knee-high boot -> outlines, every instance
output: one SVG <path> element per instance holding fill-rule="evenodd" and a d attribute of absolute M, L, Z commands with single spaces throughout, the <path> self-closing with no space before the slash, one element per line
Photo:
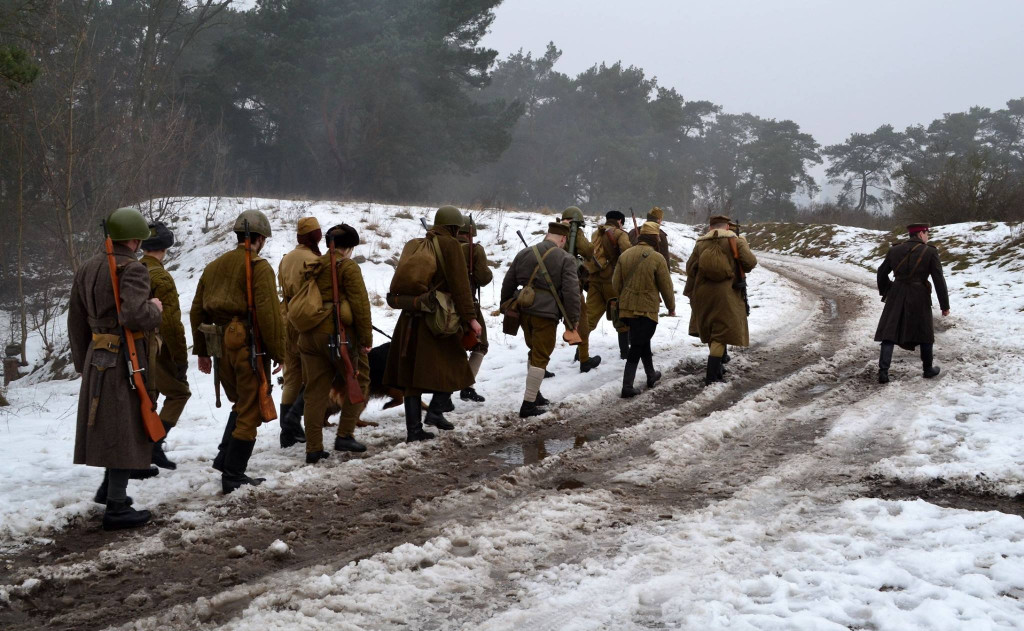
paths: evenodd
<path fill-rule="evenodd" d="M 436 436 L 432 433 L 424 430 L 422 424 L 422 394 L 410 394 L 406 393 L 404 397 L 404 404 L 407 432 L 407 437 L 406 442 L 413 442 L 433 439 Z"/>
<path fill-rule="evenodd" d="M 218 447 L 218 453 L 213 462 L 212 467 L 220 472 L 224 473 L 224 464 L 225 452 L 236 425 L 237 416 L 237 412 L 231 412 L 228 418 L 222 440 Z"/>
<path fill-rule="evenodd" d="M 923 378 L 932 378 L 936 376 L 940 373 L 940 368 L 933 366 L 933 355 L 934 345 L 929 343 L 930 344 L 921 344 L 920 352 L 923 368 Z"/>

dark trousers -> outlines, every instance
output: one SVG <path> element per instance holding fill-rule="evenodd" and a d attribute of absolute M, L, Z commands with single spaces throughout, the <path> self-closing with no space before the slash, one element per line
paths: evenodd
<path fill-rule="evenodd" d="M 881 346 L 879 365 L 879 369 L 887 371 L 890 367 L 895 345 L 893 341 L 882 341 Z M 920 357 L 925 368 L 930 368 L 934 360 L 933 351 L 934 345 L 931 343 L 923 343 L 919 345 L 920 347 Z"/>
<path fill-rule="evenodd" d="M 651 345 L 651 340 L 657 328 L 657 322 L 645 317 L 635 317 L 631 318 L 624 318 L 623 322 L 629 327 L 628 331 L 630 348 L 626 363 L 627 369 L 631 368 L 634 373 L 638 364 L 642 362 L 644 367 L 645 373 L 649 376 L 654 373 L 653 360 Z"/>

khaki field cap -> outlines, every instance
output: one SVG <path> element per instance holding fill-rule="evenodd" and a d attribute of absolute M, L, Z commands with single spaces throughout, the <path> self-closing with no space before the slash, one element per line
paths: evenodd
<path fill-rule="evenodd" d="M 647 220 L 659 222 L 663 220 L 664 216 L 664 211 L 659 207 L 654 207 L 647 213 Z"/>
<path fill-rule="evenodd" d="M 660 235 L 660 227 L 658 223 L 654 221 L 646 221 L 642 226 L 640 230 L 640 235 Z"/>
<path fill-rule="evenodd" d="M 709 225 L 724 224 L 732 224 L 734 223 L 732 219 L 726 216 L 722 215 L 716 215 L 709 218 Z"/>
<path fill-rule="evenodd" d="M 550 222 L 548 225 L 548 234 L 552 234 L 557 235 L 568 237 L 570 233 L 570 228 L 568 225 L 558 222 Z"/>
<path fill-rule="evenodd" d="M 301 236 L 322 228 L 315 217 L 303 217 L 298 220 L 297 229 L 297 235 Z"/>

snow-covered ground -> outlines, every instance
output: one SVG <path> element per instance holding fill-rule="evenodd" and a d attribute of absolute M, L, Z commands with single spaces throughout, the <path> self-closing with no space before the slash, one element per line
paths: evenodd
<path fill-rule="evenodd" d="M 868 263 L 885 234 L 842 227 L 808 259 L 795 247 L 764 256 L 751 278 L 751 340 L 767 354 L 804 340 L 821 357 L 792 374 L 780 374 L 721 410 L 698 412 L 726 390 L 708 387 L 688 401 L 582 449 L 609 454 L 608 488 L 523 490 L 529 481 L 580 456 L 569 450 L 470 489 L 457 489 L 438 501 L 459 507 L 476 496 L 514 498 L 493 514 L 453 518 L 436 534 L 348 564 L 292 568 L 126 625 L 132 628 L 317 629 L 881 629 L 1023 629 L 1024 614 L 1024 520 L 1013 514 L 944 508 L 921 500 L 896 501 L 866 497 L 861 478 L 869 475 L 927 485 L 939 478 L 966 493 L 1009 498 L 1024 492 L 1024 354 L 1021 340 L 1024 299 L 1020 266 L 987 260 L 1012 229 L 962 224 L 939 228 L 934 240 L 951 239 L 963 265 L 947 270 L 953 314 L 938 321 L 937 362 L 944 370 L 940 379 L 924 381 L 916 357 L 898 351 L 888 386 L 871 384 L 877 347 L 871 340 L 880 307 Z M 101 510 L 90 501 L 99 473 L 70 465 L 78 383 L 26 379 L 10 388 L 11 408 L 0 409 L 0 537 L 6 549 L 38 541 Z M 291 247 L 290 228 L 298 216 L 316 215 L 325 227 L 343 220 L 358 227 L 365 243 L 358 251 L 371 296 L 386 293 L 392 269 L 387 263 L 432 208 L 222 199 L 214 232 L 200 233 L 201 220 L 182 219 L 176 226 L 183 245 L 170 262 L 186 311 L 203 264 L 227 247 L 226 226 L 238 211 L 254 206 L 269 212 L 276 232 L 265 253 L 275 265 Z M 186 536 L 207 539 L 238 524 L 218 524 L 219 480 L 208 467 L 227 409 L 214 410 L 209 380 L 192 368 L 193 397 L 168 446 L 180 468 L 129 488 L 141 503 L 175 506 L 174 522 L 191 524 Z M 505 337 L 491 318 L 491 347 L 477 388 L 489 399 L 483 406 L 457 404 L 456 430 L 440 439 L 469 442 L 506 425 L 521 396 L 526 351 L 520 338 Z M 591 339 L 592 353 L 604 355 L 607 365 L 581 376 L 567 348 L 557 349 L 551 368 L 559 377 L 544 383 L 544 395 L 572 406 L 617 402 L 621 366 L 611 326 L 605 321 Z M 788 428 L 827 428 L 719 501 L 690 506 L 669 491 L 698 482 L 712 490 L 729 479 L 728 446 L 740 443 L 748 456 L 779 449 L 769 437 Z M 400 411 L 382 411 L 375 401 L 365 416 L 381 426 L 358 431 L 370 445 L 370 457 L 344 462 L 344 471 L 415 469 L 422 461 L 422 446 L 405 446 Z M 314 483 L 345 484 L 330 470 L 301 465 L 301 448 L 278 449 L 276 424 L 262 430 L 251 468 L 269 476 L 268 489 L 298 490 Z M 548 216 L 484 211 L 475 216 L 496 267 L 496 285 L 519 244 L 515 229 L 535 241 Z M 706 351 L 685 334 L 689 310 L 675 276 L 679 319 L 662 319 L 654 344 L 659 367 L 702 361 Z M 844 315 L 845 327 L 833 337 L 820 336 L 821 306 L 786 276 L 802 276 L 857 298 L 868 308 Z M 692 246 L 694 230 L 668 223 L 674 252 L 685 259 Z M 667 493 L 662 506 L 639 505 L 621 485 Z M 650 447 L 615 461 L 616 447 L 650 436 Z M 374 323 L 387 332 L 397 319 L 386 306 L 374 307 Z M 730 379 L 742 379 L 745 368 L 758 366 L 738 350 Z M 497 285 L 483 290 L 485 312 L 496 308 Z M 244 553 L 288 556 L 286 543 Z M 139 548 L 157 551 L 164 543 L 156 533 L 141 540 Z M 0 612 L 5 595 L 31 587 L 0 586 Z M 194 200 L 188 215 L 199 216 L 207 201 Z M 234 606 L 238 613 L 223 621 L 213 614 Z M 39 578 L 64 569 L 39 566 Z"/>

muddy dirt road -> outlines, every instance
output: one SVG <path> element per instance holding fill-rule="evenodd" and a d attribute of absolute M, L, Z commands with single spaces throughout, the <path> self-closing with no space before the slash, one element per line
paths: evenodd
<path fill-rule="evenodd" d="M 95 521 L 80 523 L 55 535 L 53 544 L 26 548 L 1 560 L 0 585 L 17 586 L 8 605 L 0 604 L 0 629 L 98 629 L 123 625 L 183 629 L 229 622 L 268 587 L 258 587 L 278 576 L 316 566 L 327 572 L 407 543 L 421 544 L 454 523 L 473 524 L 539 495 L 601 490 L 615 495 L 622 512 L 586 545 L 565 545 L 536 561 L 548 566 L 585 557 L 601 546 L 614 546 L 614 531 L 624 526 L 718 503 L 772 472 L 794 487 L 831 488 L 837 498 L 870 493 L 913 494 L 897 482 L 863 478 L 865 467 L 902 447 L 879 436 L 854 453 L 817 453 L 817 440 L 829 431 L 834 414 L 872 390 L 874 346 L 853 331 L 852 323 L 873 317 L 864 288 L 821 272 L 778 261 L 765 264 L 801 294 L 802 315 L 780 339 L 759 341 L 729 364 L 728 383 L 703 389 L 703 365 L 692 361 L 669 367 L 662 383 L 637 399 L 558 407 L 552 415 L 526 424 L 507 412 L 498 433 L 465 440 L 442 439 L 423 446 L 422 456 L 412 463 L 395 458 L 374 467 L 355 467 L 334 461 L 315 482 L 285 494 L 260 488 L 215 505 L 187 504 L 152 507 L 157 518 L 143 530 L 112 535 L 101 531 Z M 666 462 L 679 453 L 679 441 L 697 444 L 684 462 Z M 503 585 L 499 579 L 486 596 L 500 609 Z M 287 544 L 287 554 L 265 553 L 277 539 Z M 949 500 L 970 507 L 971 497 Z M 384 449 L 372 458 L 388 459 Z M 461 614 L 472 620 L 472 606 Z M 512 568 L 495 568 L 497 577 Z"/>

